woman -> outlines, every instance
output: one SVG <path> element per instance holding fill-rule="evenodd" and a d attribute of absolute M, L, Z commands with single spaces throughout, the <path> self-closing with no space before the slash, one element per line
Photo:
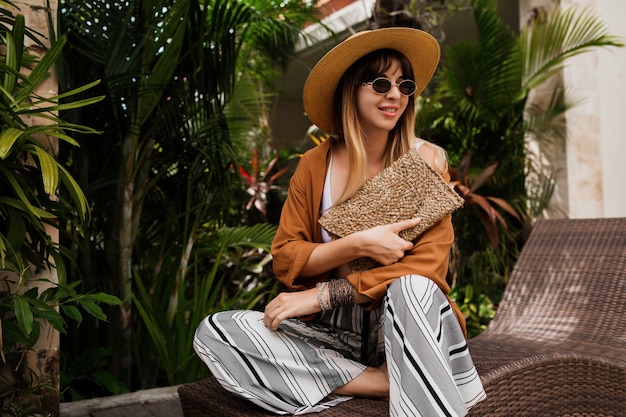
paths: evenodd
<path fill-rule="evenodd" d="M 199 325 L 194 342 L 195 350 L 224 387 L 271 411 L 281 414 L 301 414 L 320 411 L 355 396 L 388 398 L 391 416 L 462 416 L 485 395 L 465 343 L 465 320 L 455 304 L 449 300 L 446 279 L 449 252 L 453 241 L 453 230 L 449 214 L 410 243 L 398 234 L 417 225 L 420 219 L 410 219 L 349 234 L 333 240 L 317 221 L 330 208 L 350 198 L 367 179 L 374 177 L 408 151 L 415 148 L 444 179 L 448 180 L 446 156 L 440 148 L 414 137 L 415 97 L 421 93 L 436 68 L 440 54 L 437 41 L 423 31 L 405 28 L 389 28 L 357 33 L 328 52 L 309 73 L 303 92 L 305 110 L 310 120 L 321 129 L 332 134 L 332 138 L 304 154 L 292 178 L 272 248 L 275 276 L 293 291 L 281 293 L 268 303 L 264 312 L 232 311 L 210 315 Z M 364 271 L 351 271 L 349 262 L 365 257 L 373 259 L 380 266 Z"/>

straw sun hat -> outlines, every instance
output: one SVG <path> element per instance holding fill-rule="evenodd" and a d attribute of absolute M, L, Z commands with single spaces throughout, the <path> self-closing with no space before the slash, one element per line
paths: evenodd
<path fill-rule="evenodd" d="M 460 208 L 464 201 L 422 157 L 417 149 L 412 149 L 376 176 L 367 180 L 353 196 L 329 209 L 319 220 L 320 225 L 335 239 L 366 229 L 416 217 L 420 217 L 420 223 L 413 228 L 402 231 L 399 236 L 411 242 L 444 217 Z M 304 107 L 309 119 L 319 128 L 328 133 L 335 133 L 335 112 L 339 110 L 333 108 L 335 91 L 342 76 L 353 63 L 370 52 L 381 49 L 393 49 L 403 54 L 411 63 L 417 88 L 415 94 L 419 95 L 430 80 L 439 62 L 440 50 L 438 42 L 428 33 L 416 29 L 395 27 L 360 32 L 351 36 L 324 55 L 311 71 L 304 85 L 303 97 Z M 370 258 L 360 258 L 349 263 L 352 271 L 360 271 L 379 266 Z"/>
<path fill-rule="evenodd" d="M 423 90 L 431 78 L 438 64 L 440 56 L 440 48 L 436 39 L 426 32 L 416 29 L 409 28 L 393 27 L 358 32 L 336 46 L 321 58 L 311 71 L 305 83 L 303 93 L 303 102 L 305 111 L 309 119 L 319 128 L 328 133 L 334 133 L 334 118 L 333 97 L 338 84 L 345 71 L 356 61 L 370 52 L 381 49 L 391 49 L 399 51 L 410 61 L 414 74 L 414 80 L 417 86 L 415 96 L 419 95 Z"/>

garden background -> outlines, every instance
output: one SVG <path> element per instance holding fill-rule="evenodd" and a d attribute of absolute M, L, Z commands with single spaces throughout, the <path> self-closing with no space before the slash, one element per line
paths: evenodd
<path fill-rule="evenodd" d="M 479 333 L 488 323 L 533 220 L 539 216 L 624 215 L 623 195 L 612 193 L 614 159 L 605 157 L 597 167 L 598 148 L 610 155 L 624 147 L 622 138 L 614 139 L 594 106 L 587 117 L 574 116 L 593 131 L 591 152 L 568 151 L 582 145 L 572 137 L 572 112 L 596 104 L 605 82 L 589 75 L 600 65 L 596 49 L 618 50 L 622 43 L 590 7 L 559 7 L 559 1 L 520 2 L 519 27 L 505 19 L 512 1 L 355 1 L 366 15 L 343 28 L 335 27 L 337 16 L 356 6 L 343 2 L 319 2 L 318 6 L 299 1 L 223 0 L 62 0 L 55 2 L 0 2 L 0 29 L 2 33 L 0 167 L 0 280 L 0 318 L 2 322 L 1 415 L 32 415 L 43 410 L 58 414 L 58 403 L 192 381 L 208 374 L 190 346 L 197 323 L 210 312 L 230 308 L 260 308 L 279 288 L 272 276 L 269 249 L 290 175 L 300 154 L 326 136 L 308 125 L 286 135 L 293 120 L 307 121 L 293 100 L 300 91 L 286 88 L 293 71 L 304 80 L 306 55 L 318 55 L 354 30 L 386 25 L 417 26 L 434 34 L 445 45 L 441 68 L 420 101 L 416 133 L 447 148 L 455 187 L 466 199 L 465 207 L 453 215 L 456 233 L 449 276 L 455 298 L 468 318 L 470 337 Z M 594 94 L 580 96 L 579 84 L 570 89 L 568 58 L 595 62 L 584 74 L 583 88 L 594 88 Z M 445 35 L 460 23 L 468 25 L 467 34 L 448 40 Z M 612 73 L 609 87 L 624 86 L 623 73 Z M 580 153 L 591 159 L 575 161 L 576 173 L 567 160 Z M 608 190 L 587 198 L 600 182 Z"/>

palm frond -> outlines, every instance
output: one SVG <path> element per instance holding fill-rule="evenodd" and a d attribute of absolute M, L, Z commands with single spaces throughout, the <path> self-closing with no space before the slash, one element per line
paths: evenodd
<path fill-rule="evenodd" d="M 517 46 L 520 56 L 524 63 L 524 73 L 522 81 L 522 93 L 525 94 L 562 69 L 567 59 L 598 47 L 620 47 L 624 45 L 620 38 L 610 35 L 606 24 L 598 19 L 588 8 L 580 9 L 572 7 L 565 9 L 558 9 L 546 15 L 539 15 L 531 25 L 522 29 Z"/>
<path fill-rule="evenodd" d="M 479 118 L 493 124 L 504 107 L 508 108 L 519 89 L 520 79 L 520 71 L 516 61 L 511 59 L 511 53 L 515 40 L 514 34 L 500 19 L 495 8 L 487 7 L 478 0 L 474 7 L 474 14 L 478 35 L 478 42 L 462 41 L 446 47 L 440 75 L 437 79 L 441 86 L 437 94 L 457 105 L 460 114 L 470 122 L 476 122 Z"/>
<path fill-rule="evenodd" d="M 568 97 L 562 83 L 557 83 L 553 88 L 546 104 L 530 103 L 526 106 L 525 115 L 525 131 L 535 140 L 541 141 L 558 140 L 565 140 L 567 134 L 565 114 L 568 110 L 573 108 L 580 104 L 581 100 Z"/>

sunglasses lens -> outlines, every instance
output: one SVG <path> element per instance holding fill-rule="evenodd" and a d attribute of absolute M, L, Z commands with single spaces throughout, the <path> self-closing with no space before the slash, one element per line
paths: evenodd
<path fill-rule="evenodd" d="M 392 87 L 393 83 L 388 79 L 380 77 L 376 79 L 371 82 L 371 85 L 374 91 L 379 94 L 386 94 Z M 400 93 L 406 96 L 410 96 L 415 93 L 416 89 L 416 85 L 414 81 L 410 80 L 402 80 L 398 85 Z"/>
<path fill-rule="evenodd" d="M 390 80 L 383 78 L 377 78 L 379 79 L 375 79 L 372 83 L 372 87 L 376 93 L 382 94 L 386 93 L 390 90 L 391 86 L 392 85 Z"/>
<path fill-rule="evenodd" d="M 415 93 L 416 89 L 416 83 L 411 80 L 404 80 L 400 82 L 398 86 L 400 91 L 403 95 L 409 96 Z"/>

